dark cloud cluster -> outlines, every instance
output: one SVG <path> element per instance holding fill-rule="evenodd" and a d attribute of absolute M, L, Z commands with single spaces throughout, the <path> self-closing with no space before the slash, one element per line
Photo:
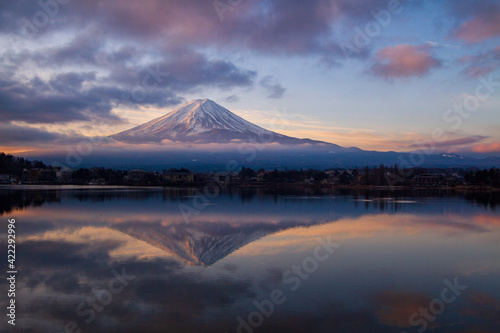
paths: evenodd
<path fill-rule="evenodd" d="M 40 129 L 1 123 L 0 126 L 0 140 L 3 144 L 7 144 L 29 142 L 35 141 L 44 142 L 51 142 L 61 137 L 57 134 L 48 132 Z"/>
<path fill-rule="evenodd" d="M 91 137 L 78 134 L 73 131 L 68 131 L 65 133 L 52 132 L 46 129 L 33 127 L 30 125 L 24 125 L 22 126 L 10 123 L 0 123 L 0 141 L 2 145 L 19 146 L 36 143 L 37 147 L 42 148 L 48 144 L 63 145 L 77 145 L 83 143 L 107 144 L 113 142 L 109 137 L 97 136 Z"/>
<path fill-rule="evenodd" d="M 232 95 L 231 95 L 225 98 L 225 101 L 230 103 L 234 103 L 239 101 L 241 99 L 237 96 L 239 95 L 234 94 Z"/>
<path fill-rule="evenodd" d="M 467 78 L 476 79 L 480 77 L 491 73 L 495 70 L 500 67 L 500 46 L 498 46 L 491 50 L 484 51 L 479 53 L 475 55 L 471 55 L 460 58 L 457 62 L 461 65 L 466 65 L 466 67 L 462 70 L 461 74 Z"/>
<path fill-rule="evenodd" d="M 0 80 L 0 120 L 6 122 L 15 120 L 33 123 L 62 123 L 71 121 L 99 119 L 118 120 L 116 116 L 111 114 L 113 100 L 120 100 L 120 89 L 109 87 L 95 87 L 84 89 L 78 89 L 78 80 L 87 80 L 92 81 L 92 76 L 81 74 L 72 73 L 59 75 L 47 82 L 37 77 L 27 81 L 20 79 Z M 68 80 L 74 80 L 71 86 L 58 81 L 58 77 Z M 80 88 L 83 81 L 80 81 Z"/>
<path fill-rule="evenodd" d="M 116 105 L 164 107 L 181 103 L 183 100 L 180 94 L 203 87 L 217 87 L 223 89 L 234 87 L 247 87 L 252 85 L 256 72 L 239 68 L 231 62 L 223 60 L 211 60 L 202 54 L 195 52 L 185 52 L 180 56 L 165 60 L 143 64 L 135 63 L 129 64 L 125 61 L 130 58 L 134 51 L 130 49 L 123 49 L 109 54 L 102 53 L 102 59 L 96 59 L 96 54 L 78 58 L 81 63 L 89 66 L 94 65 L 109 64 L 104 69 L 110 74 L 98 75 L 96 71 L 86 72 L 61 72 L 46 80 L 36 76 L 28 81 L 15 74 L 0 80 L 0 120 L 5 121 L 17 120 L 33 123 L 60 123 L 72 121 L 102 119 L 110 121 L 120 120 L 111 112 Z M 61 50 L 53 51 L 57 56 L 43 58 L 43 62 L 51 62 L 50 66 L 57 66 L 72 55 L 71 47 L 63 46 Z M 34 52 L 22 52 L 29 60 L 39 59 L 44 50 Z M 3 68 L 7 70 L 12 53 L 1 58 Z"/>
<path fill-rule="evenodd" d="M 261 79 L 260 84 L 260 85 L 268 91 L 268 98 L 277 99 L 282 97 L 286 90 L 282 85 L 277 82 L 275 77 L 270 75 L 268 75 Z"/>
<path fill-rule="evenodd" d="M 332 35 L 332 28 L 341 20 L 347 19 L 353 21 L 371 19 L 371 10 L 387 7 L 386 0 L 353 1 L 341 0 L 330 1 L 272 0 L 233 2 L 225 4 L 231 9 L 222 12 L 210 1 L 180 0 L 137 2 L 118 0 L 96 0 L 82 1 L 50 0 L 34 2 L 22 0 L 14 2 L 5 2 L 0 5 L 0 33 L 18 46 L 16 51 L 8 50 L 1 57 L 1 71 L 12 73 L 8 79 L 4 74 L 0 92 L 2 104 L 1 121 L 22 120 L 30 122 L 49 123 L 96 119 L 118 120 L 111 113 L 112 108 L 124 102 L 135 107 L 146 106 L 163 107 L 183 102 L 182 94 L 209 87 L 224 89 L 253 86 L 257 72 L 240 67 L 228 60 L 209 57 L 196 49 L 216 46 L 268 54 L 293 55 L 316 55 L 332 64 L 344 56 L 336 40 Z M 74 36 L 73 40 L 29 51 L 24 45 L 65 31 Z M 48 80 L 36 76 L 32 80 L 21 79 L 19 73 L 29 64 L 40 69 L 47 68 L 62 74 Z M 268 92 L 268 98 L 280 98 L 286 90 L 272 76 L 264 76 L 260 83 Z M 168 76 L 156 81 L 145 77 L 144 68 L 159 67 Z M 369 53 L 363 52 L 358 55 L 365 58 Z M 85 70 L 77 72 L 75 66 Z M 149 81 L 150 87 L 143 87 Z"/>
<path fill-rule="evenodd" d="M 304 1 L 298 0 L 271 0 L 232 2 L 223 2 L 231 9 L 221 12 L 211 1 L 181 0 L 134 2 L 122 0 L 91 0 L 83 2 L 72 1 L 65 5 L 59 5 L 59 10 L 51 19 L 51 23 L 37 29 L 40 35 L 61 29 L 72 29 L 93 26 L 110 37 L 126 36 L 126 38 L 154 40 L 161 39 L 158 43 L 163 43 L 167 47 L 179 47 L 188 43 L 204 45 L 220 44 L 247 47 L 267 53 L 331 53 L 334 40 L 329 37 L 332 25 L 345 18 L 358 20 L 372 19 L 370 11 L 387 7 L 387 0 L 354 1 L 342 0 L 327 1 L 323 0 Z M 40 5 L 29 5 L 28 1 L 20 1 L 15 4 L 4 5 L 4 24 L 0 27 L 3 31 L 20 34 L 24 31 L 21 18 L 33 21 L 37 11 L 44 11 Z"/>
<path fill-rule="evenodd" d="M 237 87 L 251 87 L 257 72 L 240 68 L 229 60 L 213 58 L 194 50 L 192 37 L 197 36 L 210 26 L 203 26 L 203 21 L 220 24 L 212 7 L 200 9 L 200 3 L 177 1 L 164 2 L 153 1 L 148 4 L 117 1 L 101 1 L 73 2 L 50 0 L 34 4 L 28 1 L 1 4 L 0 15 L 4 20 L 0 26 L 0 34 L 15 43 L 0 55 L 0 70 L 2 74 L 0 85 L 0 118 L 3 122 L 20 121 L 32 123 L 59 123 L 94 120 L 119 121 L 118 117 L 111 112 L 116 106 L 125 105 L 132 108 L 145 106 L 164 107 L 184 102 L 183 94 L 211 87 L 228 90 Z M 43 38 L 67 30 L 74 39 L 44 47 Z M 34 41 L 39 46 L 35 49 L 24 47 Z M 51 17 L 47 24 L 41 24 L 40 17 Z M 204 15 L 212 15 L 214 19 L 196 20 Z M 193 28 L 194 35 L 189 37 L 184 29 Z M 28 68 L 37 68 L 35 72 L 27 73 Z"/>
<path fill-rule="evenodd" d="M 7 39 L 11 46 L 0 55 L 0 120 L 6 122 L 20 120 L 33 123 L 58 123 L 93 120 L 119 121 L 110 111 L 120 105 L 138 108 L 146 106 L 163 107 L 182 103 L 186 94 L 214 87 L 228 92 L 228 96 L 237 96 L 232 89 L 253 87 L 259 74 L 263 77 L 257 84 L 266 89 L 269 98 L 281 98 L 286 90 L 275 77 L 251 69 L 243 68 L 226 58 L 209 55 L 208 49 L 234 50 L 277 56 L 314 56 L 329 64 L 337 65 L 346 57 L 338 44 L 352 37 L 352 27 L 373 20 L 372 12 L 387 8 L 387 0 L 268 0 L 231 2 L 221 1 L 226 6 L 223 12 L 211 1 L 183 0 L 151 0 L 146 2 L 118 0 L 96 0 L 82 1 L 50 0 L 36 1 L 3 1 L 0 5 L 0 36 Z M 500 34 L 498 22 L 500 7 L 496 1 L 483 0 L 472 3 L 468 1 L 447 1 L 443 3 L 457 19 L 457 24 L 451 36 L 468 42 L 477 42 Z M 377 51 L 371 72 L 386 79 L 424 75 L 442 63 L 423 47 L 398 46 Z M 487 63 L 479 69 L 473 68 L 467 69 L 467 75 L 489 71 L 492 65 Z M 369 45 L 354 57 L 367 58 L 373 53 Z M 419 6 L 416 2 L 405 2 L 403 6 Z M 151 73 L 151 68 L 165 75 L 160 77 Z M 34 67 L 40 72 L 31 72 Z"/>

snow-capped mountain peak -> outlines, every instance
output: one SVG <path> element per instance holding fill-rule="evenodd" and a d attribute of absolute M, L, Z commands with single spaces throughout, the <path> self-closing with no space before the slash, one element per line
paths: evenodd
<path fill-rule="evenodd" d="M 220 105 L 209 99 L 194 100 L 179 108 L 163 116 L 131 129 L 111 136 L 114 140 L 130 143 L 153 142 L 159 142 L 166 140 L 185 142 L 214 143 L 225 143 L 233 141 L 269 143 L 276 142 L 286 144 L 313 143 L 320 143 L 310 140 L 303 140 L 290 137 L 273 132 L 258 126 L 242 118 Z"/>
<path fill-rule="evenodd" d="M 237 116 L 228 110 L 214 102 L 208 99 L 192 101 L 183 107 L 164 116 L 145 124 L 143 128 L 153 131 L 160 129 L 171 128 L 173 134 L 188 131 L 193 134 L 206 132 L 214 129 L 229 130 L 242 133 L 249 132 L 269 132 Z"/>

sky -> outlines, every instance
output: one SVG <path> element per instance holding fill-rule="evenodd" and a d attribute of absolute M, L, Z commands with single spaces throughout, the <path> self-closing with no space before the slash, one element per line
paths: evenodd
<path fill-rule="evenodd" d="M 136 1 L 114 0 L 19 0 L 0 2 L 0 151 L 23 155 L 77 144 L 86 138 L 103 137 L 128 129 L 165 114 L 192 100 L 209 98 L 257 125 L 291 136 L 321 140 L 349 147 L 383 151 L 407 151 L 430 149 L 470 156 L 500 156 L 500 1 L 432 0 L 230 0 L 152 0 Z"/>

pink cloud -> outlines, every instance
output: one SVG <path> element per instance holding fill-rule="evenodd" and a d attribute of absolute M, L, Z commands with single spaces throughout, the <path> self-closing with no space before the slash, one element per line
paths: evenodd
<path fill-rule="evenodd" d="M 378 51 L 375 56 L 375 62 L 371 69 L 371 72 L 378 76 L 388 79 L 401 78 L 406 78 L 414 76 L 422 76 L 428 74 L 432 68 L 441 67 L 441 62 L 432 56 L 429 45 L 416 46 L 405 44 L 401 44 L 391 47 L 387 47 Z"/>
<path fill-rule="evenodd" d="M 453 37 L 464 41 L 468 43 L 475 43 L 480 42 L 487 39 L 496 37 L 500 36 L 500 8 L 495 7 L 493 12 L 484 13 L 469 20 L 460 25 L 460 27 L 454 32 Z"/>
<path fill-rule="evenodd" d="M 472 151 L 478 153 L 487 153 L 500 152 L 500 143 L 489 143 L 485 144 L 480 144 L 473 147 Z"/>
<path fill-rule="evenodd" d="M 73 3 L 65 12 L 58 15 L 55 19 L 63 19 L 63 15 L 70 15 L 63 21 L 82 26 L 91 25 L 95 22 L 102 30 L 104 34 L 137 39 L 141 41 L 150 40 L 168 49 L 183 48 L 189 46 L 228 46 L 245 48 L 260 52 L 276 54 L 320 54 L 330 58 L 343 59 L 344 55 L 331 35 L 332 25 L 339 23 L 345 18 L 364 22 L 372 9 L 387 6 L 387 0 L 311 0 L 307 1 L 299 0 L 230 1 L 166 0 L 130 1 L 116 0 L 91 0 Z M 362 51 L 359 57 L 367 55 Z M 23 17 L 24 13 L 17 15 Z"/>

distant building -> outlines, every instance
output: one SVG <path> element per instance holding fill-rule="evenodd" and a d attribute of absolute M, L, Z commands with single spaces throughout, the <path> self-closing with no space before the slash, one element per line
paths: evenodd
<path fill-rule="evenodd" d="M 57 174 L 55 170 L 47 169 L 41 169 L 40 172 L 38 179 L 39 181 L 44 182 L 49 182 L 56 181 L 57 179 Z"/>
<path fill-rule="evenodd" d="M 38 182 L 41 174 L 42 173 L 42 169 L 36 168 L 35 168 L 28 170 L 29 169 L 25 169 L 23 170 L 22 179 L 23 181 L 34 182 Z"/>
<path fill-rule="evenodd" d="M 71 170 L 61 170 L 60 173 L 61 174 L 60 179 L 65 183 L 70 181 L 71 180 L 72 172 Z"/>
<path fill-rule="evenodd" d="M 7 174 L 0 174 L 0 183 L 9 183 L 11 179 L 11 175 Z"/>
<path fill-rule="evenodd" d="M 261 173 L 257 174 L 256 181 L 259 182 L 263 182 L 264 180 L 264 178 L 266 174 L 265 172 L 259 172 Z"/>
<path fill-rule="evenodd" d="M 125 177 L 125 180 L 132 182 L 139 182 L 144 181 L 148 172 L 144 170 L 130 170 Z"/>
<path fill-rule="evenodd" d="M 443 175 L 427 174 L 420 174 L 422 175 L 417 175 L 414 180 L 416 186 L 435 186 L 442 185 L 444 181 L 444 179 Z"/>
<path fill-rule="evenodd" d="M 60 179 L 61 181 L 62 177 L 63 172 L 61 167 L 51 167 L 51 169 L 56 173 L 56 177 L 59 181 Z"/>
<path fill-rule="evenodd" d="M 304 179 L 304 181 L 302 181 L 306 184 L 313 184 L 315 181 L 314 177 L 311 177 L 309 178 Z"/>
<path fill-rule="evenodd" d="M 194 183 L 194 174 L 192 173 L 188 170 L 184 170 L 180 169 L 182 170 L 172 170 L 164 171 L 163 176 L 163 178 L 164 182 L 169 183 Z"/>

